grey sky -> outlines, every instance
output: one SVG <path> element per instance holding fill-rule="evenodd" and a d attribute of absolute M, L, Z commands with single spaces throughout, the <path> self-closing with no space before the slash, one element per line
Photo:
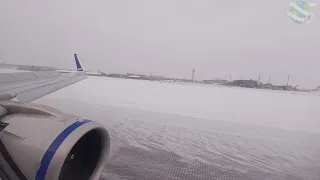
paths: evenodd
<path fill-rule="evenodd" d="M 87 1 L 82 0 L 32 1 L 18 1 L 2 0 L 0 4 L 0 62 L 42 65 L 74 69 L 73 53 L 78 53 L 81 61 L 87 70 L 110 72 L 130 72 L 163 75 L 173 77 L 190 78 L 192 69 L 196 68 L 196 79 L 208 79 L 232 75 L 233 79 L 242 78 L 250 78 L 257 79 L 260 72 L 262 80 L 266 82 L 271 75 L 273 83 L 286 83 L 287 74 L 291 74 L 291 84 L 298 84 L 302 87 L 316 87 L 320 85 L 320 50 L 320 18 L 319 4 L 314 7 L 315 16 L 310 24 L 300 25 L 294 24 L 286 14 L 290 1 L 267 0 L 269 1 L 253 0 L 234 1 L 200 0 L 115 0 Z"/>

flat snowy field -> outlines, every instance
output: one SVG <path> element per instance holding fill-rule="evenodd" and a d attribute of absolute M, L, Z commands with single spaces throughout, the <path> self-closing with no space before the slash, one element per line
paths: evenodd
<path fill-rule="evenodd" d="M 64 112 L 91 119 L 103 124 L 112 136 L 110 157 L 102 179 L 212 179 L 320 179 L 320 93 L 298 93 L 240 88 L 221 87 L 212 85 L 156 82 L 98 77 L 89 77 L 89 78 L 38 100 L 34 103 L 49 105 Z"/>

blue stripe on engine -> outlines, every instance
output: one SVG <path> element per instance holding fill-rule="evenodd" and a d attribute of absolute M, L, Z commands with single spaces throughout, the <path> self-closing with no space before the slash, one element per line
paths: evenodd
<path fill-rule="evenodd" d="M 76 129 L 82 125 L 86 123 L 91 122 L 90 120 L 84 120 L 82 121 L 77 121 L 72 124 L 62 131 L 56 138 L 49 147 L 42 158 L 40 167 L 37 172 L 35 180 L 44 180 L 45 178 L 46 173 L 52 159 L 57 150 L 66 138 Z"/>

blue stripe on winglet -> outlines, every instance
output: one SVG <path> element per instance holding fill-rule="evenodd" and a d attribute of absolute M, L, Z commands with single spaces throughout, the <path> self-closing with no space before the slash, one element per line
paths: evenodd
<path fill-rule="evenodd" d="M 83 69 L 77 56 L 77 54 L 74 54 L 75 59 L 78 72 L 79 71 L 83 71 Z"/>

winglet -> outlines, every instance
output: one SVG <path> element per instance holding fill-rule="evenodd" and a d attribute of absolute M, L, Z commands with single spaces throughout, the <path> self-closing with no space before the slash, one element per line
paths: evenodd
<path fill-rule="evenodd" d="M 79 60 L 77 56 L 77 54 L 74 54 L 75 59 L 78 72 L 79 71 L 84 71 Z"/>

